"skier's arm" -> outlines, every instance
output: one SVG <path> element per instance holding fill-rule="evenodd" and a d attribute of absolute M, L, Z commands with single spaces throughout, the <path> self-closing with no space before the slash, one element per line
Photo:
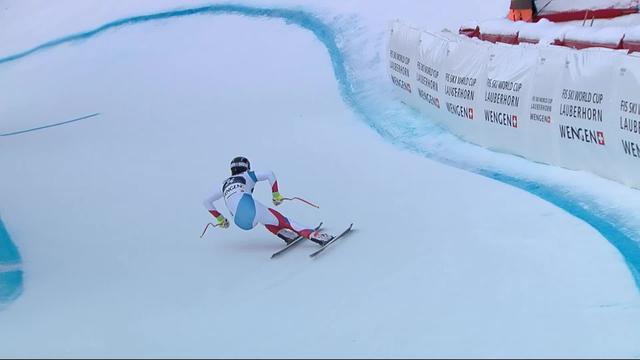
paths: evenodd
<path fill-rule="evenodd" d="M 254 172 L 255 178 L 259 181 L 263 181 L 268 180 L 271 186 L 272 190 L 273 202 L 276 206 L 282 203 L 283 198 L 279 192 L 277 179 L 275 175 L 272 171 L 268 171 L 264 172 Z"/>
<path fill-rule="evenodd" d="M 217 192 L 204 200 L 203 204 L 214 218 L 216 218 L 218 225 L 224 228 L 228 227 L 228 222 L 226 218 L 215 208 L 214 202 L 218 200 L 223 197 L 222 191 L 217 191 Z"/>

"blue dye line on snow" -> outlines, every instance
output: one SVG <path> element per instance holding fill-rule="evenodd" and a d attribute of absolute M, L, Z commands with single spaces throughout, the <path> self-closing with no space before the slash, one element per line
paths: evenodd
<path fill-rule="evenodd" d="M 313 14 L 300 10 L 276 8 L 261 8 L 229 4 L 220 4 L 180 10 L 162 12 L 125 18 L 107 23 L 92 30 L 71 35 L 45 43 L 20 53 L 0 58 L 0 64 L 17 60 L 52 47 L 75 41 L 84 40 L 110 29 L 157 20 L 203 14 L 234 14 L 253 17 L 278 18 L 311 31 L 323 44 L 328 50 L 339 89 L 344 101 L 371 127 L 388 141 L 438 161 L 491 178 L 524 190 L 553 204 L 591 225 L 622 253 L 639 289 L 640 287 L 640 244 L 620 230 L 622 226 L 620 222 L 612 216 L 596 213 L 579 204 L 578 199 L 564 193 L 549 185 L 515 177 L 501 172 L 485 169 L 478 169 L 470 165 L 413 145 L 409 140 L 403 141 L 396 138 L 386 129 L 383 121 L 377 122 L 375 110 L 369 111 L 353 90 L 346 68 L 345 56 L 338 47 L 334 30 Z"/>
<path fill-rule="evenodd" d="M 14 244 L 11 240 L 7 231 L 1 219 L 0 220 L 0 304 L 10 302 L 19 296 L 22 291 L 22 270 L 15 270 L 21 262 L 21 259 L 18 251 Z M 6 266 L 12 270 L 7 271 L 3 271 L 1 266 Z"/>
<path fill-rule="evenodd" d="M 620 251 L 624 258 L 635 280 L 637 286 L 640 288 L 640 244 L 619 230 L 620 226 L 616 226 L 616 220 L 607 219 L 586 209 L 578 204 L 577 202 L 565 197 L 561 192 L 554 188 L 549 186 L 517 178 L 503 174 L 482 170 L 477 172 L 486 176 L 523 189 L 561 208 L 592 226 Z"/>
<path fill-rule="evenodd" d="M 94 117 L 100 115 L 99 113 L 95 113 L 88 115 L 84 116 L 70 120 L 38 127 L 24 130 L 17 131 L 8 133 L 0 134 L 0 136 L 13 136 L 17 135 L 49 128 L 63 125 L 83 120 Z"/>
<path fill-rule="evenodd" d="M 11 302 L 20 296 L 22 292 L 23 277 L 23 273 L 20 269 L 19 271 L 0 272 L 0 305 L 5 304 Z"/>

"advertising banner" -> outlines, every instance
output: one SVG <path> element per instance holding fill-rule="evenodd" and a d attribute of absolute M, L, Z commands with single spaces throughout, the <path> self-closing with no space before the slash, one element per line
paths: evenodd
<path fill-rule="evenodd" d="M 527 133 L 529 125 L 527 120 L 535 66 L 538 58 L 538 52 L 532 46 L 512 46 L 500 44 L 494 44 L 489 49 L 487 76 L 485 83 L 485 90 L 481 99 L 481 118 L 484 123 L 488 141 L 485 146 L 491 149 L 519 154 L 524 156 L 527 152 L 524 144 L 529 134 Z"/>
<path fill-rule="evenodd" d="M 616 76 L 615 85 L 613 117 L 615 125 L 610 131 L 610 140 L 614 155 L 616 171 L 615 177 L 625 184 L 633 187 L 640 188 L 640 57 L 620 55 L 621 66 Z"/>
<path fill-rule="evenodd" d="M 420 110 L 439 123 L 441 118 L 442 96 L 444 87 L 444 65 L 447 59 L 448 46 L 449 42 L 442 38 L 429 33 L 423 32 L 420 38 L 420 43 L 415 64 L 415 79 L 416 83 L 414 95 L 418 99 L 417 103 Z"/>
<path fill-rule="evenodd" d="M 443 82 L 443 104 L 441 104 L 442 114 L 442 121 L 446 127 L 463 138 L 477 144 L 486 144 L 479 106 L 484 92 L 485 81 L 487 76 L 487 62 L 489 45 L 479 41 L 465 39 L 460 42 L 448 42 L 448 55 L 444 63 Z"/>
<path fill-rule="evenodd" d="M 490 43 L 444 33 L 433 34 L 405 26 L 396 22 L 391 33 L 388 56 L 390 78 L 403 100 L 463 139 L 488 148 L 521 156 L 536 161 L 577 170 L 584 170 L 640 189 L 640 58 L 618 51 L 597 48 L 580 50 L 548 45 L 544 46 L 524 44 L 516 46 Z"/>
<path fill-rule="evenodd" d="M 573 169 L 588 170 L 605 177 L 610 177 L 614 170 L 612 160 L 614 156 L 613 145 L 610 140 L 611 130 L 615 122 L 614 99 L 612 95 L 614 88 L 614 76 L 619 65 L 620 58 L 613 50 L 585 50 L 568 52 L 566 56 L 566 62 L 562 72 L 556 75 L 562 79 L 559 88 L 560 93 L 556 97 L 557 105 L 554 109 L 553 116 L 558 120 L 555 126 L 555 137 L 560 146 L 559 165 Z"/>
<path fill-rule="evenodd" d="M 420 39 L 421 31 L 407 26 L 399 22 L 395 22 L 391 30 L 391 40 L 389 44 L 388 55 L 388 66 L 390 77 L 392 82 L 399 90 L 404 101 L 414 106 L 418 106 L 413 97 L 414 88 L 411 79 L 415 78 L 415 65 Z"/>
<path fill-rule="evenodd" d="M 527 151 L 522 155 L 535 161 L 553 164 L 561 164 L 559 145 L 554 136 L 558 120 L 553 114 L 558 105 L 555 99 L 559 99 L 562 79 L 559 75 L 563 72 L 566 65 L 566 58 L 571 49 L 557 46 L 536 46 L 538 57 L 536 64 L 533 70 L 532 85 L 528 118 L 527 136 L 523 141 Z"/>

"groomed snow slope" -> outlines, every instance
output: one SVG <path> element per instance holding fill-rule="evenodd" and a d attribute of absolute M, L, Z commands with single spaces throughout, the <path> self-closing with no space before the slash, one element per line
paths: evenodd
<path fill-rule="evenodd" d="M 108 32 L 84 42 L 58 47 L 0 67 L 1 93 L 11 104 L 0 109 L 0 117 L 57 121 L 95 112 L 102 114 L 81 123 L 0 139 L 1 212 L 23 254 L 25 294 L 0 314 L 0 357 L 121 357 L 125 356 L 178 357 L 631 357 L 640 355 L 640 303 L 633 279 L 618 252 L 591 227 L 532 195 L 486 178 L 440 164 L 390 146 L 360 120 L 341 98 L 326 50 L 311 33 L 279 21 L 226 16 L 200 16 L 137 25 Z M 214 231 L 199 240 L 202 225 L 211 220 L 199 202 L 226 177 L 228 160 L 240 154 L 250 157 L 255 167 L 275 170 L 284 195 L 301 195 L 320 203 L 320 211 L 294 203 L 281 206 L 284 213 L 311 224 L 323 219 L 334 232 L 353 220 L 358 230 L 314 262 L 305 256 L 316 247 L 307 243 L 276 262 L 267 258 L 282 244 L 263 229 Z M 266 185 L 256 189 L 256 196 L 266 203 L 270 194 Z"/>

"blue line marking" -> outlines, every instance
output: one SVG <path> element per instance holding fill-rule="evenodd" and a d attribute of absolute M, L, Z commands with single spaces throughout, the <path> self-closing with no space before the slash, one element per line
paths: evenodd
<path fill-rule="evenodd" d="M 43 126 L 30 129 L 17 131 L 9 133 L 0 134 L 0 136 L 12 136 L 40 130 L 49 128 L 63 125 L 75 122 L 94 117 L 100 115 L 100 113 L 96 113 L 84 116 L 70 120 L 53 124 Z"/>
<path fill-rule="evenodd" d="M 22 291 L 22 271 L 18 270 L 14 270 L 6 272 L 0 272 L 0 304 L 10 302 L 19 296 Z M 0 265 L 15 265 L 21 263 L 21 258 L 17 248 L 16 248 L 9 235 L 1 219 L 0 220 Z M 12 270 L 16 266 L 11 266 Z"/>
<path fill-rule="evenodd" d="M 4 272 L 0 272 L 0 307 L 2 304 L 6 304 L 13 301 L 19 297 L 22 293 L 23 289 L 23 272 L 19 270 L 18 271 Z"/>
<path fill-rule="evenodd" d="M 109 29 L 157 20 L 203 14 L 233 14 L 256 17 L 279 18 L 311 31 L 324 45 L 329 53 L 339 90 L 346 104 L 383 138 L 396 145 L 449 165 L 482 175 L 519 188 L 550 202 L 590 224 L 622 253 L 639 289 L 640 287 L 640 244 L 634 237 L 638 237 L 637 230 L 633 236 L 624 232 L 624 222 L 615 214 L 609 213 L 596 202 L 581 198 L 579 194 L 568 194 L 550 185 L 516 177 L 497 170 L 478 168 L 469 160 L 457 160 L 439 150 L 421 147 L 411 141 L 423 135 L 439 136 L 438 130 L 420 134 L 418 124 L 410 122 L 409 117 L 415 120 L 416 116 L 398 117 L 391 119 L 392 115 L 376 107 L 375 101 L 367 101 L 366 85 L 359 84 L 357 78 L 350 78 L 346 65 L 345 55 L 337 44 L 337 36 L 333 29 L 314 15 L 305 11 L 274 8 L 261 8 L 229 4 L 221 4 L 129 17 L 107 23 L 94 29 L 47 42 L 25 51 L 0 58 L 0 64 L 12 62 L 41 51 L 71 42 L 90 38 Z M 354 89 L 362 89 L 359 93 Z"/>

